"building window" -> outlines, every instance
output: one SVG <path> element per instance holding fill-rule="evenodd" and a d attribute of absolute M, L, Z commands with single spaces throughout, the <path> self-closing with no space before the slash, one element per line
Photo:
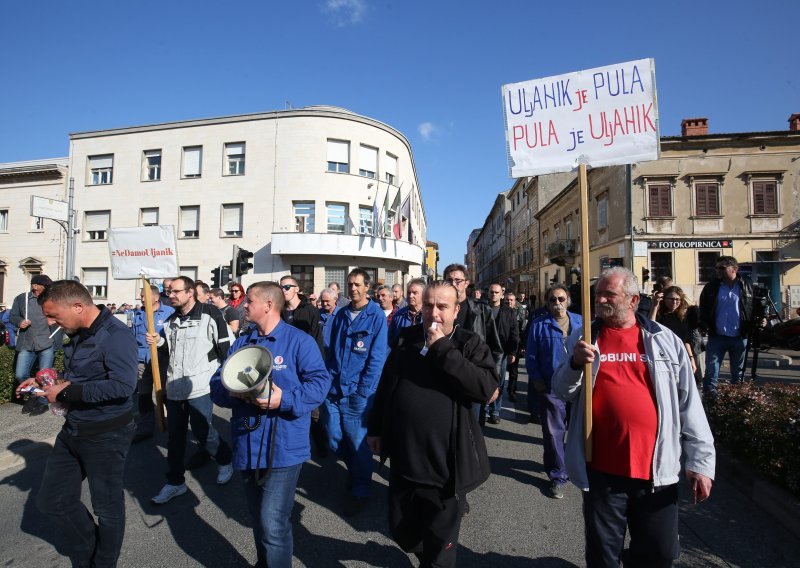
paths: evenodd
<path fill-rule="evenodd" d="M 345 204 L 327 203 L 327 233 L 335 233 L 344 234 L 346 229 L 347 209 L 347 205 Z"/>
<path fill-rule="evenodd" d="M 396 180 L 397 180 L 398 164 L 398 158 L 390 153 L 386 153 L 386 164 L 384 169 L 385 179 L 386 182 L 392 185 L 397 185 Z"/>
<path fill-rule="evenodd" d="M 390 270 L 386 270 L 385 273 L 384 285 L 391 287 L 397 282 L 396 271 Z"/>
<path fill-rule="evenodd" d="M 140 208 L 140 226 L 157 226 L 159 217 L 159 208 Z"/>
<path fill-rule="evenodd" d="M 344 267 L 325 267 L 325 281 L 324 285 L 327 287 L 331 282 L 335 282 L 339 285 L 340 291 L 347 290 L 346 282 L 345 281 L 347 269 Z"/>
<path fill-rule="evenodd" d="M 113 154 L 88 156 L 89 165 L 90 185 L 102 185 L 111 184 L 113 180 Z"/>
<path fill-rule="evenodd" d="M 547 251 L 549 243 L 549 232 L 545 230 L 542 234 L 542 241 L 543 245 L 544 255 L 547 255 L 548 253 Z"/>
<path fill-rule="evenodd" d="M 648 195 L 648 216 L 653 217 L 672 217 L 671 192 L 671 187 L 669 184 L 647 185 Z"/>
<path fill-rule="evenodd" d="M 110 210 L 103 211 L 89 211 L 85 212 L 84 224 L 84 228 L 83 232 L 85 241 L 103 241 L 107 240 L 107 235 L 110 224 Z"/>
<path fill-rule="evenodd" d="M 697 253 L 698 267 L 698 284 L 704 284 L 710 282 L 715 278 L 715 268 L 717 261 L 720 256 L 720 253 L 715 251 L 700 251 Z"/>
<path fill-rule="evenodd" d="M 766 214 L 778 214 L 777 199 L 777 182 L 773 180 L 752 181 L 752 193 L 753 215 Z"/>
<path fill-rule="evenodd" d="M 651 281 L 655 282 L 659 277 L 668 277 L 672 278 L 673 274 L 672 261 L 672 252 L 650 252 L 650 275 Z"/>
<path fill-rule="evenodd" d="M 8 232 L 9 210 L 7 209 L 0 209 L 0 231 L 4 232 Z"/>
<path fill-rule="evenodd" d="M 36 232 L 40 232 L 44 230 L 44 218 L 40 217 L 31 217 L 31 231 Z"/>
<path fill-rule="evenodd" d="M 236 143 L 225 143 L 226 175 L 244 175 L 245 171 L 245 142 L 238 142 Z"/>
<path fill-rule="evenodd" d="M 313 233 L 315 230 L 315 202 L 295 202 L 293 205 L 295 221 L 295 232 L 302 233 Z"/>
<path fill-rule="evenodd" d="M 608 198 L 607 193 L 597 198 L 597 210 L 598 230 L 602 230 L 607 228 L 608 224 Z"/>
<path fill-rule="evenodd" d="M 370 289 L 374 289 L 377 284 L 377 272 L 378 274 L 377 268 L 371 268 L 362 266 L 361 269 L 365 271 L 369 275 L 370 279 Z M 346 293 L 347 289 L 346 284 L 343 288 Z"/>
<path fill-rule="evenodd" d="M 200 178 L 202 169 L 202 146 L 183 147 L 183 178 Z"/>
<path fill-rule="evenodd" d="M 376 178 L 378 152 L 378 149 L 370 146 L 362 145 L 360 147 L 359 170 L 359 175 L 365 177 L 372 179 Z"/>
<path fill-rule="evenodd" d="M 555 242 L 561 240 L 561 228 L 560 224 L 556 224 L 554 228 L 554 238 Z"/>
<path fill-rule="evenodd" d="M 179 275 L 188 277 L 193 281 L 197 280 L 198 268 L 197 266 L 179 266 Z"/>
<path fill-rule="evenodd" d="M 338 173 L 349 173 L 349 151 L 350 143 L 346 141 L 329 139 L 327 142 L 327 171 Z"/>
<path fill-rule="evenodd" d="M 84 268 L 82 271 L 82 283 L 87 289 L 93 298 L 104 299 L 107 297 L 107 290 L 108 268 Z"/>
<path fill-rule="evenodd" d="M 709 182 L 695 183 L 695 216 L 720 216 L 719 195 L 719 183 Z"/>
<path fill-rule="evenodd" d="M 200 206 L 184 206 L 180 208 L 180 232 L 181 238 L 199 238 L 199 222 Z"/>
<path fill-rule="evenodd" d="M 369 207 L 360 206 L 359 209 L 359 234 L 364 235 L 372 235 L 373 231 L 373 220 L 372 209 Z"/>
<path fill-rule="evenodd" d="M 314 265 L 291 265 L 290 269 L 291 271 L 291 276 L 297 281 L 299 288 L 299 292 L 307 296 L 313 293 L 314 281 Z"/>
<path fill-rule="evenodd" d="M 143 175 L 142 179 L 145 181 L 157 181 L 161 179 L 161 161 L 162 157 L 161 150 L 146 150 L 143 155 Z"/>
<path fill-rule="evenodd" d="M 240 204 L 226 204 L 222 205 L 222 232 L 221 236 L 226 237 L 241 237 L 243 234 L 243 204 L 239 203 Z"/>
<path fill-rule="evenodd" d="M 565 238 L 569 240 L 573 238 L 572 221 L 571 217 L 569 218 L 564 221 L 565 227 Z"/>

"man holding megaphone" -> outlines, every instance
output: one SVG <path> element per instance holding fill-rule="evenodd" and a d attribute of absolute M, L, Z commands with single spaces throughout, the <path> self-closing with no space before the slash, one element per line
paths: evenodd
<path fill-rule="evenodd" d="M 281 314 L 284 304 L 283 290 L 274 282 L 257 282 L 247 289 L 244 312 L 252 325 L 231 347 L 225 364 L 211 379 L 211 395 L 215 404 L 232 409 L 231 428 L 234 451 L 234 468 L 241 471 L 249 509 L 252 517 L 259 567 L 290 567 L 292 563 L 293 541 L 290 517 L 294 502 L 294 495 L 302 464 L 311 457 L 309 437 L 312 410 L 321 404 L 330 390 L 331 381 L 314 338 L 282 321 Z"/>

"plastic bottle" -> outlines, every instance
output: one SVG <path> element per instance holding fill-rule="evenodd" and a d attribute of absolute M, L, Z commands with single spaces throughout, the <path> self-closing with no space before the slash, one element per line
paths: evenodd
<path fill-rule="evenodd" d="M 54 385 L 58 379 L 58 372 L 54 369 L 50 368 L 46 368 L 38 371 L 35 376 L 37 382 L 41 388 Z M 68 410 L 67 406 L 63 403 L 59 402 L 49 403 L 49 409 L 54 415 L 63 416 L 67 414 Z"/>

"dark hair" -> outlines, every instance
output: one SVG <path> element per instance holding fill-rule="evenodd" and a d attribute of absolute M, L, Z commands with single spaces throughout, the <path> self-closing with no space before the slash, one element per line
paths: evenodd
<path fill-rule="evenodd" d="M 460 271 L 464 274 L 465 278 L 467 277 L 467 270 L 466 266 L 461 264 L 454 263 L 449 265 L 444 269 L 443 276 L 445 280 L 449 277 L 451 272 Z"/>
<path fill-rule="evenodd" d="M 195 288 L 201 288 L 205 294 L 209 294 L 210 292 L 210 288 L 207 283 L 201 282 L 196 282 L 195 284 Z"/>
<path fill-rule="evenodd" d="M 41 306 L 47 301 L 62 305 L 74 302 L 79 302 L 85 305 L 93 305 L 93 300 L 91 295 L 84 285 L 73 280 L 60 280 L 54 282 L 43 290 L 39 295 L 37 299 L 39 305 Z"/>
<path fill-rule="evenodd" d="M 183 284 L 186 290 L 192 292 L 192 296 L 196 299 L 195 281 L 188 277 L 183 275 L 177 277 L 173 279 L 173 283 L 180 280 Z"/>
<path fill-rule="evenodd" d="M 348 281 L 351 277 L 358 276 L 362 276 L 365 287 L 369 287 L 371 282 L 371 278 L 368 272 L 361 268 L 353 268 L 348 275 Z"/>
<path fill-rule="evenodd" d="M 263 298 L 271 299 L 280 313 L 283 310 L 285 302 L 282 290 L 277 283 L 270 281 L 261 281 L 250 285 L 247 289 L 247 292 L 254 291 Z"/>
<path fill-rule="evenodd" d="M 212 288 L 210 291 L 210 295 L 217 298 L 225 299 L 225 295 L 224 291 L 220 288 Z"/>
<path fill-rule="evenodd" d="M 721 256 L 717 258 L 716 264 L 722 263 L 726 266 L 731 267 L 738 269 L 738 262 L 736 258 L 732 256 Z"/>

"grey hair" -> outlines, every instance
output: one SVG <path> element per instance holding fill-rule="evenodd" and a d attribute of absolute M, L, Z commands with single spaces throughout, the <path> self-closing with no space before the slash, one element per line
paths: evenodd
<path fill-rule="evenodd" d="M 617 266 L 609 268 L 601 272 L 598 282 L 607 279 L 611 277 L 618 276 L 622 278 L 622 287 L 627 296 L 631 297 L 639 295 L 639 285 L 637 277 L 633 272 L 626 268 Z"/>
<path fill-rule="evenodd" d="M 321 299 L 323 295 L 327 294 L 327 295 L 331 296 L 335 299 L 336 299 L 338 295 L 332 288 L 328 287 L 327 287 L 320 291 L 320 292 L 318 297 Z"/>

